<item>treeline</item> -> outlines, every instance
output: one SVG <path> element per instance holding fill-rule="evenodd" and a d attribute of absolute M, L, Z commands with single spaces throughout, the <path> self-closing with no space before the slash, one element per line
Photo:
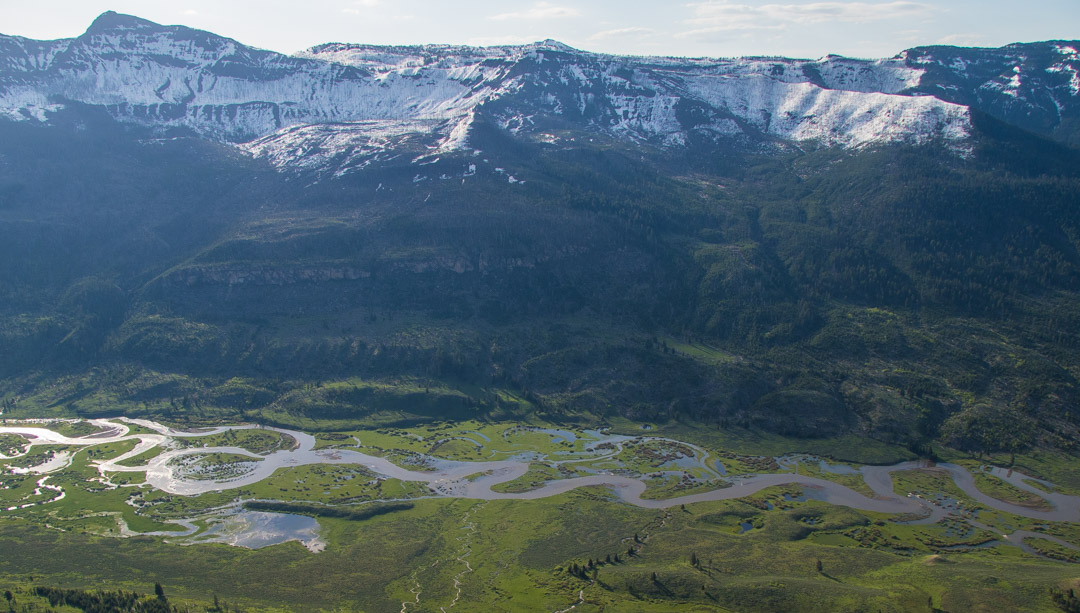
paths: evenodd
<path fill-rule="evenodd" d="M 1080 597 L 1077 597 L 1074 587 L 1067 590 L 1051 589 L 1051 598 L 1056 607 L 1066 613 L 1080 613 Z"/>
<path fill-rule="evenodd" d="M 613 564 L 621 564 L 624 560 L 636 555 L 634 548 L 630 546 L 625 553 L 625 558 L 618 553 L 613 555 L 609 554 L 602 559 L 598 558 L 594 560 L 591 558 L 586 562 L 582 564 L 575 562 L 564 568 L 557 568 L 556 571 L 565 570 L 565 572 L 582 580 L 595 580 L 600 567 Z"/>
<path fill-rule="evenodd" d="M 6 605 L 8 613 L 53 613 L 75 609 L 87 613 L 244 613 L 240 607 L 213 596 L 212 604 L 192 604 L 174 605 L 170 603 L 161 584 L 156 583 L 153 595 L 145 595 L 134 591 L 116 590 L 92 590 L 38 586 L 14 590 L 3 590 L 2 595 L 4 600 L 0 606 Z"/>
<path fill-rule="evenodd" d="M 77 589 L 65 589 L 39 586 L 34 588 L 34 594 L 45 599 L 54 607 L 66 606 L 78 609 L 87 613 L 182 613 L 186 611 L 170 605 L 162 590 L 158 587 L 158 596 L 152 597 L 141 595 L 137 592 L 113 591 L 89 591 Z"/>

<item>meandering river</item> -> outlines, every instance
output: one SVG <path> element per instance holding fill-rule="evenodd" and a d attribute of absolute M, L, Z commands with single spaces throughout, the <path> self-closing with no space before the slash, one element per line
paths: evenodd
<path fill-rule="evenodd" d="M 42 427 L 19 425 L 0 427 L 0 433 L 18 434 L 29 439 L 32 445 L 87 446 L 133 440 L 138 442 L 131 451 L 110 460 L 97 462 L 102 476 L 117 472 L 146 472 L 146 483 L 168 493 L 185 496 L 246 487 L 266 479 L 280 468 L 313 464 L 345 464 L 362 466 L 381 476 L 425 484 L 438 496 L 486 500 L 509 499 L 540 499 L 588 486 L 608 487 L 624 502 L 641 507 L 659 509 L 697 502 L 735 499 L 753 495 L 768 487 L 793 484 L 814 488 L 816 499 L 861 510 L 921 516 L 920 523 L 934 523 L 943 517 L 947 511 L 914 496 L 900 496 L 893 491 L 891 476 L 893 472 L 927 467 L 925 463 L 905 462 L 889 466 L 863 466 L 857 470 L 874 494 L 871 498 L 838 483 L 795 473 L 774 473 L 721 477 L 726 486 L 714 490 L 661 500 L 642 498 L 646 485 L 643 479 L 613 474 L 596 474 L 550 481 L 533 490 L 517 493 L 494 492 L 491 487 L 524 476 L 530 463 L 514 459 L 478 462 L 438 461 L 436 471 L 418 471 L 400 467 L 386 459 L 351 449 L 317 449 L 314 436 L 293 430 L 269 428 L 297 440 L 296 447 L 261 456 L 235 446 L 168 449 L 169 438 L 199 437 L 257 426 L 227 426 L 196 432 L 177 431 L 151 421 L 121 418 L 116 420 L 91 420 L 103 431 L 87 437 L 68 437 Z M 1080 497 L 1048 493 L 1032 487 L 1027 480 L 1039 481 L 1015 471 L 994 473 L 1013 485 L 1046 499 L 1052 510 L 1031 509 L 998 500 L 976 489 L 973 475 L 965 467 L 944 463 L 935 466 L 948 472 L 958 487 L 967 495 L 986 507 L 1037 520 L 1080 522 Z M 179 457 L 223 453 L 253 458 L 245 474 L 222 480 L 188 478 L 174 461 Z M 124 466 L 120 463 L 162 445 L 166 450 L 139 467 Z M 42 474 L 63 468 L 66 464 L 54 461 L 28 470 Z M 611 436 L 605 440 L 621 451 L 621 445 L 632 437 Z M 130 434 L 129 423 L 155 432 Z M 695 447 L 704 464 L 707 453 Z M 603 433 L 590 433 L 605 442 Z"/>

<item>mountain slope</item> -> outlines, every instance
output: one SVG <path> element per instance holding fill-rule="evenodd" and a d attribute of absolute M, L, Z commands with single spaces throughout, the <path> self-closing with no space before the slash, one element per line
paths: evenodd
<path fill-rule="evenodd" d="M 194 139 L 148 140 L 121 124 L 93 123 L 94 110 L 69 108 L 56 116 L 57 127 L 5 124 L 0 219 L 4 234 L 3 377 L 8 414 L 63 412 L 238 416 L 282 423 L 311 419 L 402 421 L 440 417 L 540 413 L 551 419 L 592 420 L 618 416 L 763 428 L 791 435 L 830 436 L 849 431 L 907 445 L 938 439 L 979 450 L 1042 444 L 1068 447 L 1076 427 L 1068 409 L 1077 399 L 1076 329 L 1080 329 L 1076 152 L 1005 127 L 991 118 L 975 118 L 973 156 L 965 161 L 936 145 L 742 156 L 730 171 L 672 175 L 664 162 L 604 143 L 570 148 L 511 138 L 497 125 L 477 125 L 473 136 L 485 154 L 449 153 L 423 171 L 433 174 L 476 164 L 467 180 L 415 180 L 410 156 L 312 186 L 288 182 L 267 164 Z M 530 180 L 515 185 L 483 158 L 504 159 Z"/>
<path fill-rule="evenodd" d="M 1044 445 L 1076 448 L 1080 255 L 1078 151 L 993 116 L 993 95 L 946 102 L 920 91 L 957 78 L 951 50 L 914 50 L 888 60 L 697 60 L 611 57 L 579 52 L 554 42 L 506 48 L 320 46 L 295 58 L 253 49 L 214 35 L 106 13 L 81 38 L 45 43 L 4 37 L 0 100 L 14 121 L 0 120 L 0 401 L 6 415 L 125 413 L 199 419 L 230 417 L 315 426 L 512 415 L 594 423 L 617 417 L 763 429 L 794 436 L 857 434 L 917 447 L 938 441 L 979 451 Z M 1022 99 L 1040 105 L 1039 90 L 1070 112 L 1058 79 L 1071 61 L 1058 42 L 1023 51 L 1047 76 L 1045 88 L 1021 75 Z M 969 90 L 1010 65 L 1007 50 L 973 50 L 999 63 L 969 74 Z M 1065 121 L 1038 129 L 1064 140 Z"/>
<path fill-rule="evenodd" d="M 919 47 L 902 53 L 906 64 L 926 71 L 913 91 L 923 92 L 947 101 L 976 108 L 1013 125 L 1077 145 L 1077 123 L 1080 113 L 1076 102 L 1080 94 L 1080 59 L 1077 41 L 1050 41 L 1044 43 L 1016 44 L 997 49 L 974 49 L 955 47 Z"/>

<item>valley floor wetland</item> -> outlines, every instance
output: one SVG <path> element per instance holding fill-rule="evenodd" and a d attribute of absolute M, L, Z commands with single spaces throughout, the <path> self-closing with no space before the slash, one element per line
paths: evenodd
<path fill-rule="evenodd" d="M 328 555 L 335 545 L 324 528 L 343 518 L 365 519 L 442 499 L 455 504 L 558 500 L 579 495 L 595 506 L 660 513 L 649 528 L 621 539 L 624 555 L 635 556 L 650 535 L 680 516 L 714 503 L 738 504 L 730 519 L 715 519 L 738 537 L 773 529 L 765 515 L 779 507 L 794 516 L 816 545 L 858 545 L 861 540 L 887 538 L 873 526 L 885 526 L 893 541 L 914 538 L 925 551 L 940 556 L 962 551 L 974 555 L 1010 550 L 1065 569 L 1079 558 L 1080 498 L 1044 479 L 1013 470 L 973 463 L 906 461 L 883 466 L 842 463 L 807 454 L 745 456 L 661 436 L 616 434 L 606 430 L 555 429 L 523 424 L 474 424 L 457 428 L 395 429 L 314 434 L 251 424 L 184 430 L 147 420 L 118 418 L 87 420 L 25 420 L 0 426 L 0 519 L 36 519 L 44 527 L 68 532 L 74 521 L 81 533 L 104 537 L 154 538 L 161 547 L 201 548 L 214 543 L 255 550 L 295 540 L 314 556 Z M 476 559 L 469 558 L 482 507 L 469 506 L 453 536 L 462 549 L 452 557 L 459 570 L 444 578 L 459 591 Z M 866 528 L 813 532 L 828 527 L 830 508 L 847 507 L 875 520 Z M 416 585 L 405 585 L 425 574 L 416 569 L 401 585 L 415 600 L 401 600 L 401 611 L 426 610 Z M 920 549 L 892 541 L 885 550 L 908 556 Z M 93 508 L 94 496 L 123 504 Z M 588 586 L 597 585 L 597 573 L 579 573 Z M 980 483 L 994 483 L 996 497 L 979 488 Z M 588 559 L 595 572 L 599 560 Z"/>

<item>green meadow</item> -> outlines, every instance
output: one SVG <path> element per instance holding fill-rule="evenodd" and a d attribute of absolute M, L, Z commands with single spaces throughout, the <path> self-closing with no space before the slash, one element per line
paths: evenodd
<path fill-rule="evenodd" d="M 153 594 L 154 583 L 162 583 L 171 604 L 185 610 L 216 611 L 214 601 L 248 612 L 310 611 L 422 612 L 446 609 L 508 611 L 793 611 L 1054 611 L 1060 596 L 1080 581 L 1077 552 L 1049 538 L 1080 546 L 1080 526 L 1060 522 L 1041 522 L 983 508 L 964 494 L 943 470 L 915 470 L 892 473 L 896 493 L 951 497 L 993 530 L 975 528 L 956 515 L 931 525 L 904 523 L 909 518 L 856 510 L 805 498 L 801 486 L 772 487 L 740 499 L 650 510 L 621 503 L 607 488 L 589 487 L 538 500 L 478 500 L 435 498 L 425 484 L 384 478 L 356 464 L 319 464 L 282 467 L 260 483 L 188 497 L 169 494 L 144 485 L 141 473 L 108 473 L 112 488 L 100 478 L 96 463 L 131 451 L 134 440 L 85 447 L 33 446 L 27 457 L 2 462 L 10 466 L 34 466 L 55 453 L 72 453 L 70 466 L 49 475 L 46 483 L 64 489 L 63 499 L 0 515 L 0 590 L 10 590 L 18 606 L 51 607 L 34 589 L 45 586 L 88 591 L 119 590 Z M 496 491 L 523 492 L 555 480 L 603 471 L 645 476 L 674 471 L 672 463 L 707 455 L 733 474 L 788 471 L 762 450 L 777 450 L 778 439 L 738 441 L 738 436 L 706 433 L 686 442 L 653 439 L 657 431 L 632 432 L 618 445 L 600 444 L 583 431 L 571 429 L 574 439 L 524 423 L 470 423 L 317 433 L 318 448 L 353 448 L 406 465 L 426 456 L 451 460 L 504 459 L 528 452 L 541 454 L 523 477 L 496 486 Z M 295 540 L 254 550 L 217 543 L 187 544 L 177 520 L 191 520 L 200 533 L 225 510 L 251 500 L 272 501 L 268 508 L 294 509 L 317 519 L 325 549 L 314 554 Z M 254 458 L 198 448 L 232 446 L 263 454 L 292 447 L 292 439 L 275 431 L 253 429 L 177 439 L 196 454 L 184 459 L 200 476 L 222 476 Z M 647 477 L 645 498 L 667 498 L 716 488 L 723 484 L 698 465 L 685 464 L 681 475 Z M 34 494 L 40 474 L 0 476 L 0 507 L 42 502 L 56 496 L 50 489 Z M 1035 504 L 1038 497 L 976 471 L 978 488 L 1003 500 Z M 815 461 L 799 461 L 799 473 L 835 481 L 865 494 L 872 493 L 858 475 L 823 472 Z M 857 457 L 907 458 L 903 450 L 858 449 L 831 455 L 831 463 Z M 1024 541 L 1034 554 L 1000 542 L 1002 531 L 1029 530 L 1048 536 Z M 164 536 L 120 536 L 125 533 L 164 532 Z M 11 436 L 4 440 L 15 450 L 24 443 Z"/>

